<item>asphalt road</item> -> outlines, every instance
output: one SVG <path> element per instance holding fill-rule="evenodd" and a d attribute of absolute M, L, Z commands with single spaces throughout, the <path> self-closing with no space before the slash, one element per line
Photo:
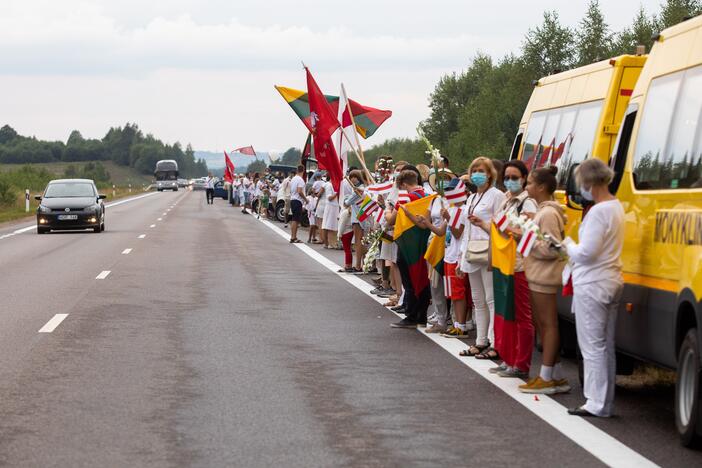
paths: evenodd
<path fill-rule="evenodd" d="M 31 231 L 1 238 L 25 225 L 0 228 L 0 463 L 11 466 L 357 466 L 601 466 L 596 454 L 590 452 L 417 331 L 391 329 L 392 313 L 311 258 L 265 225 L 218 200 L 208 207 L 201 192 L 159 193 L 107 209 L 107 232 L 36 235 Z M 616 418 L 594 421 L 595 426 L 655 463 L 664 466 L 701 466 L 702 453 L 679 447 L 672 420 L 672 393 L 669 387 L 619 390 Z M 573 393 L 555 399 L 567 407 L 581 401 L 573 366 L 569 365 Z M 56 314 L 69 314 L 51 333 L 38 333 Z M 338 263 L 341 252 L 317 250 Z"/>

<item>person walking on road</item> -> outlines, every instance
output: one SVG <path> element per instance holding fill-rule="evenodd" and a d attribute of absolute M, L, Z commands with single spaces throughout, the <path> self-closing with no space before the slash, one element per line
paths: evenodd
<path fill-rule="evenodd" d="M 292 215 L 290 243 L 299 243 L 301 242 L 297 237 L 298 228 L 303 216 L 303 205 L 308 202 L 305 192 L 305 182 L 303 176 L 305 168 L 302 164 L 297 167 L 297 172 L 290 182 L 291 204 Z"/>
<path fill-rule="evenodd" d="M 613 171 L 600 160 L 592 158 L 585 161 L 577 169 L 576 177 L 583 199 L 596 202 L 585 216 L 579 230 L 579 244 L 570 239 L 566 238 L 563 243 L 572 267 L 573 298 L 572 311 L 575 316 L 578 343 L 583 357 L 584 371 L 584 383 L 583 388 L 586 404 L 567 411 L 570 415 L 609 417 L 613 412 L 616 370 L 615 335 L 617 312 L 623 289 L 622 264 L 620 259 L 624 241 L 624 211 L 622 205 L 609 191 L 608 187 L 613 177 Z"/>
<path fill-rule="evenodd" d="M 214 188 L 215 180 L 210 171 L 206 179 L 206 196 L 207 204 L 213 204 L 214 194 Z"/>

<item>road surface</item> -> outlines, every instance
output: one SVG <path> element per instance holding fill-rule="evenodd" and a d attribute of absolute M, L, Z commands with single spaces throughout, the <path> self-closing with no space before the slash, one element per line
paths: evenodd
<path fill-rule="evenodd" d="M 456 357 L 456 340 L 430 339 L 420 331 L 390 329 L 389 324 L 398 318 L 366 293 L 370 287 L 360 278 L 330 272 L 342 253 L 286 243 L 281 225 L 261 222 L 218 200 L 208 207 L 203 192 L 156 193 L 107 208 L 107 232 L 36 235 L 26 223 L 0 228 L 0 363 L 0 462 L 9 466 L 473 466 L 584 466 L 621 465 L 702 466 L 702 453 L 679 447 L 672 412 L 672 387 L 618 389 L 616 418 L 588 421 L 564 415 L 565 408 L 582 402 L 573 364 L 567 366 L 574 392 L 554 398 L 521 399 L 511 384 L 490 381 L 483 363 Z"/>

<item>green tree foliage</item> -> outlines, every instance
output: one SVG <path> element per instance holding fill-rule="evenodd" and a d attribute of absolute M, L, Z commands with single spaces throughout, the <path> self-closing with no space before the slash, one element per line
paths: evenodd
<path fill-rule="evenodd" d="M 19 168 L 7 171 L 0 171 L 0 205 L 8 205 L 14 203 L 17 199 L 18 194 L 26 189 L 33 191 L 39 191 L 43 190 L 49 181 L 56 177 L 44 168 L 36 168 L 29 165 L 26 165 Z"/>
<path fill-rule="evenodd" d="M 266 170 L 267 166 L 267 164 L 262 160 L 256 159 L 247 166 L 246 171 L 248 173 L 253 173 L 257 172 L 262 173 Z"/>
<path fill-rule="evenodd" d="M 497 61 L 488 55 L 480 53 L 473 58 L 465 71 L 442 76 L 429 98 L 430 117 L 421 124 L 428 137 L 450 160 L 453 171 L 462 172 L 471 160 L 480 154 L 495 159 L 508 159 L 516 131 L 519 126 L 522 115 L 533 89 L 533 82 L 558 70 L 562 71 L 618 55 L 634 53 L 636 45 L 643 44 L 650 50 L 653 35 L 662 28 L 675 24 L 687 16 L 699 14 L 702 0 L 667 0 L 663 5 L 659 16 L 649 15 L 640 7 L 630 26 L 615 34 L 610 30 L 597 0 L 591 0 L 580 23 L 575 30 L 561 24 L 557 12 L 545 12 L 541 24 L 529 30 L 523 41 L 520 55 L 508 55 Z M 370 164 L 381 155 L 391 156 L 396 160 L 407 160 L 413 163 L 429 163 L 423 145 L 415 139 L 391 139 L 366 151 L 366 157 Z"/>
<path fill-rule="evenodd" d="M 688 17 L 699 15 L 702 11 L 702 2 L 699 0 L 667 0 L 663 5 L 658 20 L 658 25 L 661 30 L 679 23 Z"/>
<path fill-rule="evenodd" d="M 291 147 L 283 153 L 278 163 L 278 164 L 282 165 L 286 165 L 295 166 L 300 164 L 301 156 L 302 152 L 299 148 Z"/>
<path fill-rule="evenodd" d="M 612 52 L 613 39 L 613 35 L 610 31 L 600 7 L 598 0 L 591 0 L 589 4 L 584 18 L 582 19 L 576 32 L 576 42 L 575 46 L 577 57 L 576 65 L 581 66 L 596 62 L 610 57 Z"/>
<path fill-rule="evenodd" d="M 85 139 L 78 130 L 72 131 L 66 143 L 41 141 L 33 137 L 23 137 L 7 124 L 0 129 L 0 163 L 12 163 L 17 164 L 55 162 L 59 161 L 76 162 L 111 160 L 117 164 L 134 167 L 144 174 L 152 174 L 158 159 L 173 159 L 177 161 L 181 175 L 188 178 L 206 175 L 207 167 L 204 160 L 195 160 L 193 148 L 189 144 L 184 152 L 179 142 L 169 146 L 151 135 L 144 135 L 136 124 L 127 123 L 124 127 L 112 127 L 102 139 Z M 95 163 L 88 170 L 96 181 L 101 180 L 105 174 L 103 165 Z"/>

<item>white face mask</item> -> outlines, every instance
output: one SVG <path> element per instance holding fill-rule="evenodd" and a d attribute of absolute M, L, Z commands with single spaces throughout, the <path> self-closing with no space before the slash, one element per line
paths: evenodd
<path fill-rule="evenodd" d="M 591 189 L 587 189 L 583 187 L 580 188 L 580 193 L 583 198 L 588 201 L 592 201 L 594 200 Z"/>

